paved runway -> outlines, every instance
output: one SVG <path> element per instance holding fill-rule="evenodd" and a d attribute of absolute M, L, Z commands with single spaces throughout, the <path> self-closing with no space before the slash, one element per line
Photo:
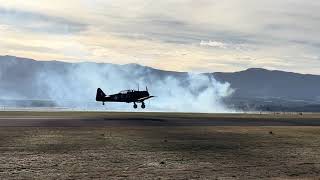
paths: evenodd
<path fill-rule="evenodd" d="M 166 113 L 97 113 L 93 112 L 89 113 L 65 112 L 46 113 L 44 112 L 39 113 L 31 112 L 19 112 L 1 113 L 0 111 L 0 127 L 92 127 L 115 126 L 320 126 L 320 115 L 307 115 L 303 116 L 295 115 L 286 116 L 266 115 L 226 114 L 214 114 Z"/>

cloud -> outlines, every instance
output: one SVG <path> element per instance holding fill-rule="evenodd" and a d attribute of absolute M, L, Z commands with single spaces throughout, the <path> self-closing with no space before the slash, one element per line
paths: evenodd
<path fill-rule="evenodd" d="M 209 41 L 201 40 L 200 45 L 201 46 L 213 48 L 228 49 L 237 50 L 241 50 L 245 51 L 248 50 L 249 47 L 248 47 L 244 44 L 231 43 L 227 43 L 218 41 L 214 41 L 210 40 Z"/>
<path fill-rule="evenodd" d="M 14 27 L 15 28 L 22 29 L 33 32 L 51 33 L 56 34 L 64 34 L 75 33 L 83 31 L 86 29 L 86 25 L 84 24 L 72 21 L 56 16 L 49 16 L 44 14 L 33 12 L 25 11 L 14 9 L 0 8 L 0 17 L 1 15 L 0 23 L 5 25 Z"/>
<path fill-rule="evenodd" d="M 204 0 L 194 1 L 190 0 L 180 1 L 125 0 L 119 1 L 105 0 L 71 0 L 67 1 L 57 0 L 28 1 L 18 0 L 6 1 L 0 0 L 0 15 L 6 15 L 0 18 L 0 38 L 0 53 L 18 53 L 13 55 L 25 56 L 37 59 L 48 59 L 55 57 L 63 60 L 76 61 L 88 60 L 118 63 L 138 63 L 168 70 L 191 71 L 233 71 L 251 67 L 259 67 L 319 74 L 320 60 L 311 57 L 319 57 L 320 39 L 315 37 L 320 37 L 320 14 L 316 12 L 320 7 L 320 2 L 308 0 L 304 1 L 298 0 L 260 0 L 229 0 L 225 1 L 211 0 Z M 47 47 L 48 51 L 35 48 L 26 48 L 27 44 L 39 47 Z M 14 43 L 18 44 L 15 48 Z"/>
<path fill-rule="evenodd" d="M 215 41 L 210 41 L 212 40 L 208 41 L 203 41 L 203 39 L 200 43 L 201 46 L 208 46 L 212 47 L 223 48 L 223 49 L 227 48 L 228 45 L 226 43 Z"/>

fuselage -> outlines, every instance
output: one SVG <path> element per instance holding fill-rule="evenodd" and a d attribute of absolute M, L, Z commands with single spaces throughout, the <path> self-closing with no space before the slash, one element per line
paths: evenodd
<path fill-rule="evenodd" d="M 125 102 L 129 103 L 134 102 L 139 102 L 144 100 L 139 100 L 149 96 L 149 93 L 146 91 L 139 91 L 131 90 L 127 90 L 119 93 L 106 96 L 100 99 L 100 101 L 111 102 Z"/>

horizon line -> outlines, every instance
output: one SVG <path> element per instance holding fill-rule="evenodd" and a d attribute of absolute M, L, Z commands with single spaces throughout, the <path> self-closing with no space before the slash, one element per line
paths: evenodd
<path fill-rule="evenodd" d="M 43 60 L 26 57 L 17 56 L 13 55 L 5 54 L 7 55 L 0 55 L 0 57 L 8 57 L 24 59 L 41 62 L 59 62 L 71 64 L 89 63 L 100 64 L 106 64 L 123 66 L 128 65 L 137 65 L 143 67 L 151 68 L 157 70 L 169 72 L 186 73 L 192 73 L 194 72 L 188 71 L 181 71 L 169 70 L 157 68 L 150 66 L 144 65 L 137 63 L 127 63 L 123 64 L 104 62 L 97 62 L 93 60 L 92 61 L 88 60 L 81 60 L 73 62 L 72 62 L 65 60 L 58 60 L 54 59 L 50 60 Z M 251 67 L 242 70 L 236 71 L 222 71 L 202 72 L 196 72 L 194 73 L 200 74 L 220 73 L 234 73 L 257 69 L 264 70 L 272 72 L 276 71 L 277 72 L 293 73 L 296 74 L 307 75 L 320 76 L 320 74 L 300 73 L 301 72 L 288 71 L 277 69 L 272 69 L 260 67 Z"/>

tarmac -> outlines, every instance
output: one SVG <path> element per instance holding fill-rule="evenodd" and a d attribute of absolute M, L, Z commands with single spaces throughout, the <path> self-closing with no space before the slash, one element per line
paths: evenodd
<path fill-rule="evenodd" d="M 0 127 L 92 127 L 115 126 L 320 126 L 320 115 L 316 114 L 299 115 L 290 114 L 292 115 L 256 114 L 212 114 L 190 113 L 139 113 L 117 112 L 108 113 L 94 112 L 13 112 L 0 112 Z"/>

